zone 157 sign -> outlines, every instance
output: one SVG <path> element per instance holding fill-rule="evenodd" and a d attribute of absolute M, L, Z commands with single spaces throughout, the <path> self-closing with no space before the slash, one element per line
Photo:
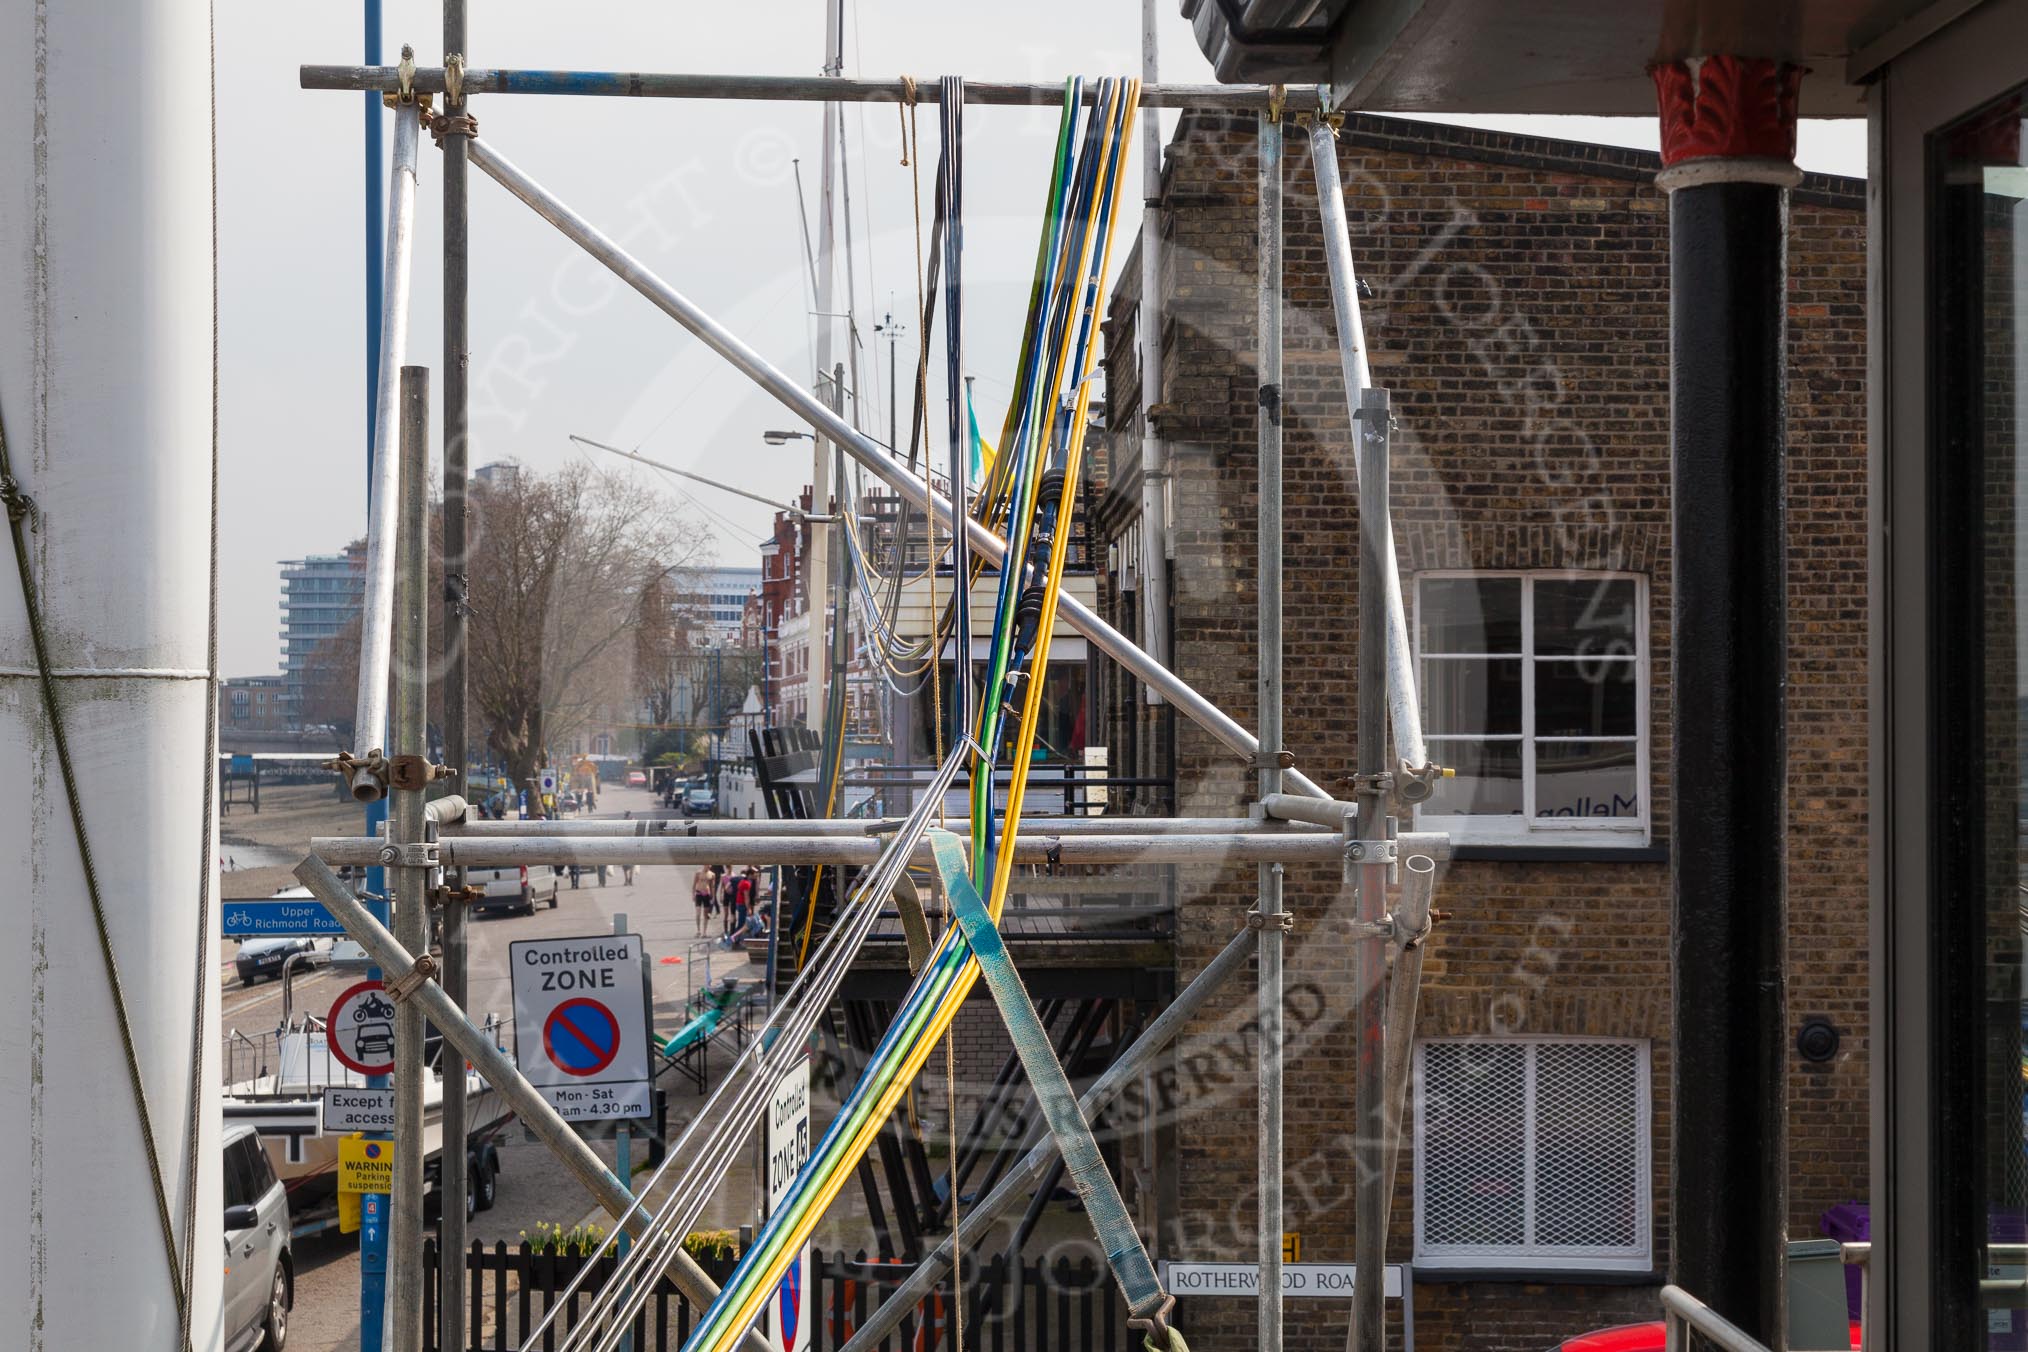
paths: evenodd
<path fill-rule="evenodd" d="M 509 945 L 517 1062 L 522 1074 L 562 1116 L 575 1121 L 650 1117 L 652 1077 L 643 943 L 637 934 L 517 941 Z"/>

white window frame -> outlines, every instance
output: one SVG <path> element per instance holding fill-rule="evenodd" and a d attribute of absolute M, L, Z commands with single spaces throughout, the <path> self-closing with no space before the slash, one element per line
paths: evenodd
<path fill-rule="evenodd" d="M 1419 1270 L 1521 1270 L 1647 1273 L 1653 1271 L 1654 1186 L 1651 1045 L 1647 1040 L 1545 1034 L 1471 1038 L 1438 1038 L 1418 1040 L 1413 1057 L 1414 1157 L 1413 1207 L 1414 1265 Z M 1425 1241 L 1424 1189 L 1426 1180 L 1425 1052 L 1430 1045 L 1523 1046 L 1526 1054 L 1524 1073 L 1524 1224 L 1532 1237 L 1536 1206 L 1536 1049 L 1542 1046 L 1617 1045 L 1632 1047 L 1635 1053 L 1636 1193 L 1635 1231 L 1639 1242 L 1630 1247 L 1538 1245 L 1529 1240 L 1517 1245 L 1432 1245 Z"/>
<path fill-rule="evenodd" d="M 1521 582 L 1521 652 L 1517 653 L 1436 653 L 1437 658 L 1522 661 L 1522 726 L 1519 734 L 1425 734 L 1430 758 L 1443 765 L 1443 747 L 1451 741 L 1519 741 L 1522 751 L 1523 811 L 1517 815 L 1442 814 L 1416 809 L 1418 829 L 1448 833 L 1456 843 L 1561 847 L 1639 848 L 1651 843 L 1653 784 L 1651 765 L 1652 731 L 1650 724 L 1650 587 L 1644 574 L 1613 570 L 1559 569 L 1454 570 L 1419 571 L 1414 577 L 1415 609 L 1411 630 L 1418 684 L 1425 685 L 1421 619 L 1424 580 L 1516 578 Z M 1636 701 L 1634 742 L 1640 809 L 1638 817 L 1561 817 L 1536 815 L 1535 667 L 1542 662 L 1627 661 L 1634 667 Z M 1634 653 L 1631 658 L 1539 657 L 1535 651 L 1535 582 L 1576 580 L 1630 580 L 1635 587 Z M 1612 737 L 1544 739 L 1548 741 L 1614 741 Z"/>

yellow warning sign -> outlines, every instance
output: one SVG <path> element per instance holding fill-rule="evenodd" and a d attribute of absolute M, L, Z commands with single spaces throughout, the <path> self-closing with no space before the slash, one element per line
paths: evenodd
<path fill-rule="evenodd" d="M 338 1196 L 338 1215 L 340 1232 L 344 1234 L 356 1233 L 361 1227 L 361 1206 L 360 1193 L 341 1192 Z"/>
<path fill-rule="evenodd" d="M 339 1139 L 339 1190 L 341 1195 L 374 1193 L 389 1194 L 392 1190 L 393 1142 L 385 1140 L 368 1140 L 356 1134 Z"/>
<path fill-rule="evenodd" d="M 1283 1263 L 1297 1263 L 1301 1261 L 1302 1245 L 1300 1232 L 1283 1232 Z"/>

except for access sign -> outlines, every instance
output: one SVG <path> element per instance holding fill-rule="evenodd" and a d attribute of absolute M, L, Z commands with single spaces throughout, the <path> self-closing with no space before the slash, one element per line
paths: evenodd
<path fill-rule="evenodd" d="M 593 1120 L 648 1117 L 651 1113 L 650 1050 L 642 942 L 638 934 L 518 941 L 509 945 L 518 1064 L 523 1076 L 568 1120 Z"/>
<path fill-rule="evenodd" d="M 326 1021 L 327 1042 L 332 1055 L 348 1068 L 362 1075 L 384 1075 L 393 1071 L 395 1006 L 379 980 L 368 980 L 347 988 L 333 1004 Z"/>
<path fill-rule="evenodd" d="M 394 1089 L 388 1088 L 373 1088 L 333 1085 L 326 1088 L 322 1096 L 321 1125 L 324 1135 L 340 1135 L 359 1132 L 392 1133 L 395 1129 Z"/>

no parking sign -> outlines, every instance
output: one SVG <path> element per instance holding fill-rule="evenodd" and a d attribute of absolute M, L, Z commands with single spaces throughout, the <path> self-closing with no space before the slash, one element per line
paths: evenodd
<path fill-rule="evenodd" d="M 636 934 L 517 941 L 509 945 L 518 1067 L 529 1082 L 568 1120 L 598 1120 L 647 1117 L 651 1112 L 650 1058 L 642 942 Z"/>

